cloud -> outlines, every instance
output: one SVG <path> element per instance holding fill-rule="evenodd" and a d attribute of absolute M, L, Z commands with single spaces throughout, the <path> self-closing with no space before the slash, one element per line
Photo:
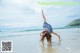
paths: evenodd
<path fill-rule="evenodd" d="M 22 27 L 37 26 L 42 26 L 43 22 L 43 20 L 41 12 L 41 8 L 43 8 L 45 16 L 46 16 L 48 23 L 51 23 L 49 24 L 56 26 L 54 27 L 58 26 L 62 26 L 66 24 L 64 23 L 67 23 L 73 20 L 72 18 L 69 18 L 69 16 L 79 15 L 80 13 L 79 14 L 80 10 L 79 11 L 80 7 L 78 6 L 40 6 L 38 5 L 38 1 L 42 1 L 40 0 L 2 0 L 0 3 L 0 26 L 16 27 Z M 62 1 L 60 0 L 54 0 L 57 1 Z M 76 16 L 73 18 L 76 19 Z M 49 1 L 51 0 L 46 0 Z M 76 9 L 78 10 L 75 10 Z"/>

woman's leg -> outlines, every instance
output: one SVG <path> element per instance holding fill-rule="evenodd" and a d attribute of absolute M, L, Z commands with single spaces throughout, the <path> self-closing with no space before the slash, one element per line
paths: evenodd
<path fill-rule="evenodd" d="M 42 35 L 41 34 L 41 38 L 40 41 L 43 46 L 44 44 L 44 39 Z"/>
<path fill-rule="evenodd" d="M 44 13 L 42 9 L 42 14 L 44 21 L 45 23 L 46 21 L 46 16 L 45 18 Z"/>
<path fill-rule="evenodd" d="M 49 33 L 46 34 L 46 38 L 49 46 L 50 44 L 51 46 L 51 34 Z"/>
<path fill-rule="evenodd" d="M 44 31 L 40 33 L 41 38 L 40 41 L 43 46 L 44 46 L 44 37 L 45 39 Z"/>

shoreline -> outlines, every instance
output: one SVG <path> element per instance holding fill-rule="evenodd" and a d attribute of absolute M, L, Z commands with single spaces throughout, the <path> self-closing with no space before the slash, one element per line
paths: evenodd
<path fill-rule="evenodd" d="M 0 42 L 2 40 L 12 40 L 13 42 L 13 52 L 11 53 L 44 53 L 42 52 L 47 53 L 51 53 L 49 52 L 54 53 L 80 53 L 80 34 L 79 36 L 80 32 L 79 34 L 80 30 L 80 29 L 76 29 L 78 28 L 74 29 L 76 28 L 72 29 L 69 29 L 55 30 L 59 35 L 60 33 L 61 39 L 61 44 L 59 47 L 58 42 L 58 41 L 56 37 L 56 36 L 53 35 L 52 38 L 52 43 L 53 41 L 52 45 L 53 43 L 52 47 L 47 46 L 46 41 L 45 42 L 45 47 L 41 47 L 40 44 L 40 31 L 32 32 L 34 33 L 30 32 L 33 34 L 28 34 L 27 32 L 21 33 L 17 33 L 13 34 L 16 35 L 11 37 L 0 38 Z"/>

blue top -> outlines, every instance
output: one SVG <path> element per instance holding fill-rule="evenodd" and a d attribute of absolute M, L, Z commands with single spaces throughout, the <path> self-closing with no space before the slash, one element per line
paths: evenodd
<path fill-rule="evenodd" d="M 52 26 L 46 22 L 44 22 L 43 27 L 43 28 L 48 30 L 50 34 L 52 31 L 53 33 Z"/>

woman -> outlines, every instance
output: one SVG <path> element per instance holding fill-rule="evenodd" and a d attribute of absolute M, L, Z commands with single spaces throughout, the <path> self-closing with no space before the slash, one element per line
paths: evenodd
<path fill-rule="evenodd" d="M 51 34 L 55 34 L 58 38 L 60 43 L 60 35 L 58 35 L 55 31 L 54 33 L 51 25 L 47 23 L 46 18 L 44 15 L 43 11 L 42 9 L 42 14 L 44 21 L 44 25 L 43 23 L 44 32 L 46 30 L 47 31 Z"/>

